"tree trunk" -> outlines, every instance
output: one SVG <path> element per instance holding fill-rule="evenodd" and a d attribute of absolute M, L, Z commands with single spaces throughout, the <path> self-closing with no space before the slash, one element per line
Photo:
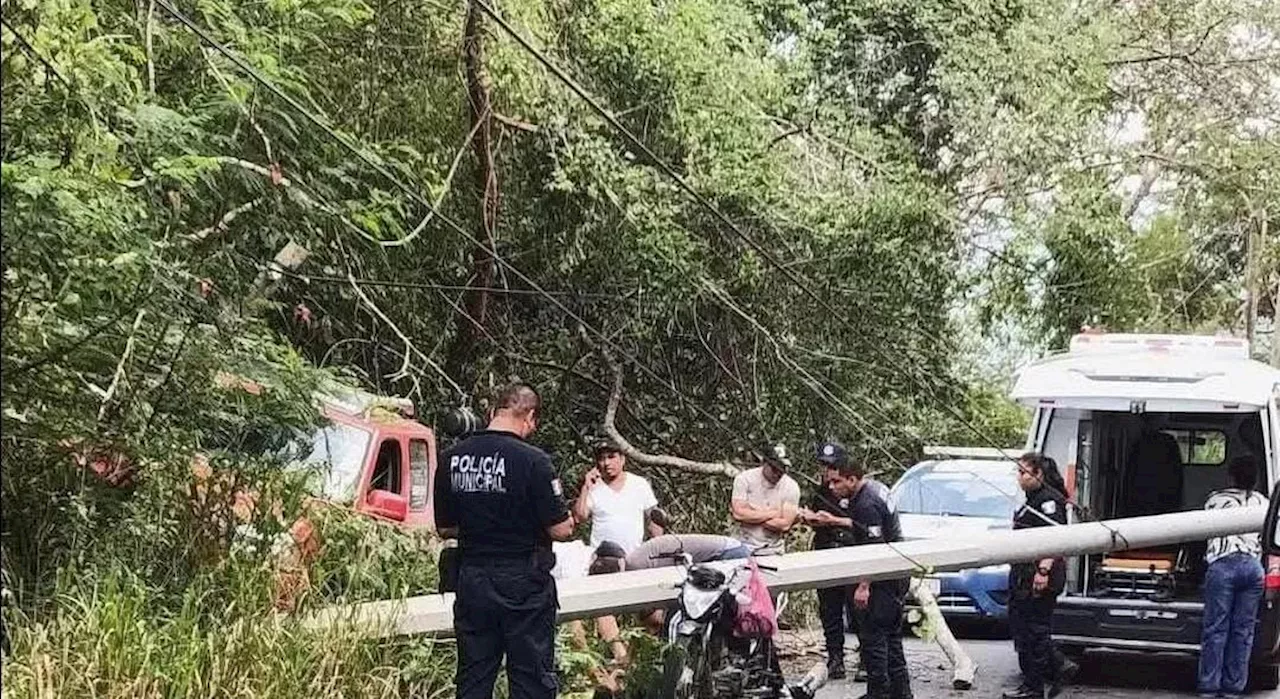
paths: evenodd
<path fill-rule="evenodd" d="M 499 206 L 499 190 L 492 144 L 492 116 L 490 82 L 485 67 L 482 11 L 473 3 L 468 3 L 464 28 L 464 54 L 470 118 L 468 127 L 476 132 L 472 145 L 476 163 L 476 183 L 481 202 L 479 238 L 485 246 L 476 245 L 472 251 L 472 284 L 475 288 L 466 293 L 463 305 L 464 312 L 474 320 L 461 319 L 446 361 L 445 371 L 465 388 L 473 382 L 475 349 L 483 328 L 487 323 L 490 300 L 487 289 L 494 283 L 495 259 L 485 248 L 496 251 L 495 236 Z"/>

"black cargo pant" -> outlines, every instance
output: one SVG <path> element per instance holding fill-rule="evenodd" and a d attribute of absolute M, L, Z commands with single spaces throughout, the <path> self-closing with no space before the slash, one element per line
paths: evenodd
<path fill-rule="evenodd" d="M 1011 598 L 1008 611 L 1010 632 L 1018 658 L 1024 686 L 1034 691 L 1041 691 L 1047 683 L 1056 683 L 1062 660 L 1057 656 L 1051 637 L 1051 621 L 1057 597 L 1049 593 L 1035 597 L 1024 591 L 1015 591 Z"/>
<path fill-rule="evenodd" d="M 844 660 L 844 648 L 847 614 L 852 608 L 852 600 L 853 588 L 846 586 L 829 587 L 817 590 L 819 614 L 824 635 L 828 664 L 842 664 Z"/>
<path fill-rule="evenodd" d="M 475 561 L 463 560 L 459 569 L 457 595 L 454 606 L 454 621 L 458 647 L 456 686 L 457 699 L 491 699 L 500 664 L 505 655 L 510 699 L 552 699 L 557 695 L 558 685 L 554 662 L 557 604 L 556 587 L 548 566 L 536 565 L 527 558 Z"/>
<path fill-rule="evenodd" d="M 905 595 L 910 583 L 906 580 L 872 582 L 869 604 L 866 609 L 857 610 L 856 616 L 860 646 L 861 666 L 867 675 L 867 699 L 910 699 L 912 695 L 909 673 L 902 642 L 902 631 Z"/>

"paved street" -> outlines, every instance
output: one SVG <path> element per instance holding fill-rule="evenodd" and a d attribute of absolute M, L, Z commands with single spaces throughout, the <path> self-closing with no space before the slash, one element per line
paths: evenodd
<path fill-rule="evenodd" d="M 1066 689 L 1061 696 L 1065 699 L 1151 699 L 1157 697 L 1194 697 L 1195 661 L 1185 657 L 1119 653 L 1090 653 L 1074 685 Z M 1017 663 L 1009 640 L 961 640 L 967 651 L 978 665 L 977 683 L 973 689 L 966 691 L 953 690 L 950 685 L 951 667 L 937 646 L 913 638 L 907 640 L 907 653 L 911 666 L 915 699 L 998 699 L 1003 691 L 1016 685 L 1018 680 Z M 818 699 L 858 699 L 865 691 L 865 685 L 848 681 L 829 683 L 818 695 Z M 793 667 L 811 663 L 820 658 L 811 655 L 791 658 Z M 1251 694 L 1251 698 L 1280 699 L 1280 691 Z"/>

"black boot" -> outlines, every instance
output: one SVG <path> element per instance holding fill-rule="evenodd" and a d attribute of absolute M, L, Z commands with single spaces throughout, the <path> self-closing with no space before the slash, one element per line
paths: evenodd
<path fill-rule="evenodd" d="M 1080 669 L 1080 665 L 1068 657 L 1064 655 L 1061 660 L 1061 665 L 1058 672 L 1058 676 L 1062 684 L 1071 684 L 1079 673 Z"/>
<path fill-rule="evenodd" d="M 1044 699 L 1044 690 L 1030 687 L 1026 685 L 1020 685 L 1017 689 L 1004 692 L 1002 696 L 1005 699 Z"/>
<path fill-rule="evenodd" d="M 847 677 L 844 659 L 842 655 L 833 655 L 827 659 L 827 671 L 829 680 L 842 680 Z"/>

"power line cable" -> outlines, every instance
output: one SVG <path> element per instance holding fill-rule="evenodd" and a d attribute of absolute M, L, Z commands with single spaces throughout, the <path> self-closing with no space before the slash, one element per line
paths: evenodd
<path fill-rule="evenodd" d="M 674 168 L 659 157 L 563 70 L 554 63 L 483 0 L 470 0 L 495 22 L 527 52 L 585 102 L 612 127 L 700 205 L 775 268 L 795 287 L 830 313 L 850 330 L 854 326 L 848 317 L 811 289 L 786 265 L 781 262 L 773 253 L 756 241 L 685 180 Z M 953 418 L 983 442 L 993 447 L 996 442 L 975 425 L 959 410 L 945 401 L 937 401 Z M 919 387 L 938 397 L 933 388 L 905 370 L 901 375 Z M 898 363 L 872 344 L 872 350 L 891 368 L 897 369 Z M 1046 487 L 1069 503 L 1073 504 L 1067 494 L 1046 483 Z M 1103 524 L 1114 536 L 1120 536 L 1117 531 Z"/>
<path fill-rule="evenodd" d="M 524 273 L 451 218 L 434 207 L 421 193 L 404 183 L 382 164 L 326 124 L 310 110 L 282 90 L 166 0 L 157 0 L 158 5 L 202 40 L 324 132 L 429 211 L 435 211 L 436 217 L 512 273 L 586 330 L 594 334 L 651 378 L 672 392 L 681 400 L 723 431 L 735 436 L 719 419 L 687 398 L 674 384 L 658 375 L 636 357 L 618 345 L 544 289 Z M 676 172 L 597 103 L 565 73 L 552 63 L 481 0 L 472 0 L 502 28 L 623 134 L 682 188 L 786 276 L 790 282 L 848 326 L 850 321 L 829 303 L 810 289 L 770 252 L 749 236 L 692 187 Z M 952 407 L 954 415 L 981 438 L 983 434 Z M 890 367 L 895 364 L 885 358 Z"/>
<path fill-rule="evenodd" d="M 569 318 L 613 349 L 648 376 L 670 391 L 696 412 L 733 437 L 738 435 L 721 424 L 719 419 L 687 398 L 672 382 L 663 378 L 571 309 L 514 265 L 502 257 L 492 248 L 435 207 L 419 192 L 402 181 L 386 167 L 326 124 L 310 110 L 282 90 L 239 56 L 215 39 L 203 28 L 179 10 L 168 0 L 157 0 L 157 4 L 167 13 L 189 29 L 200 39 L 302 115 L 305 119 L 355 155 L 412 199 L 429 211 L 436 210 L 436 218 L 474 245 L 512 273 L 535 292 L 548 300 Z"/>

